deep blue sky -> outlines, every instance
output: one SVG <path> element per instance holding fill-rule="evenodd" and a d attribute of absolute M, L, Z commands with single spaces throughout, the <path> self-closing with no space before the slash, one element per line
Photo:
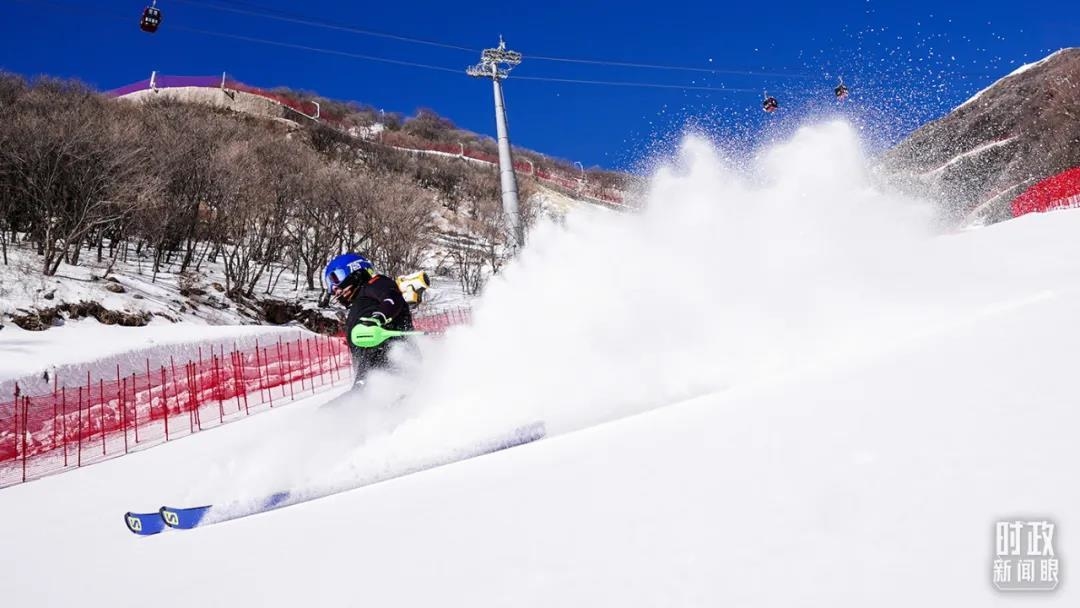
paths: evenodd
<path fill-rule="evenodd" d="M 213 6 L 303 18 L 474 48 L 493 46 L 499 34 L 526 58 L 514 75 L 748 89 L 730 92 L 555 83 L 511 78 L 506 88 L 513 143 L 590 165 L 629 169 L 691 124 L 718 137 L 750 143 L 820 112 L 844 112 L 881 143 L 891 142 L 924 121 L 943 114 L 1018 65 L 1080 42 L 1080 24 L 1073 0 L 1049 0 L 1032 9 L 1013 1 L 956 2 L 855 0 L 836 2 L 641 2 L 512 2 L 501 12 L 493 2 L 382 2 L 251 0 L 159 0 L 165 21 L 156 36 L 140 32 L 136 23 L 144 3 L 138 1 L 0 0 L 0 68 L 23 74 L 76 77 L 104 90 L 147 78 L 151 70 L 178 75 L 210 75 L 224 71 L 249 84 L 268 87 L 282 85 L 407 113 L 429 106 L 467 129 L 493 134 L 491 84 L 456 74 L 278 47 L 191 31 L 201 30 L 460 69 L 477 60 L 476 53 L 345 32 L 217 10 Z M 717 74 L 544 61 L 530 56 L 596 59 L 750 72 L 757 74 Z M 768 118 L 759 108 L 763 89 L 780 98 L 782 111 Z M 841 107 L 830 99 L 839 74 L 852 89 L 852 98 Z"/>

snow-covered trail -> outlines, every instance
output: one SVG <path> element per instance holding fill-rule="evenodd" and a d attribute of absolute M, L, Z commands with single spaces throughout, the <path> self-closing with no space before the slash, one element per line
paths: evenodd
<path fill-rule="evenodd" d="M 138 605 L 642 605 L 858 606 L 1076 604 L 1069 584 L 1080 491 L 1071 481 L 1080 452 L 1075 364 L 1080 352 L 1080 210 L 1031 216 L 960 235 L 936 236 L 923 206 L 873 189 L 849 127 L 834 124 L 809 129 L 763 156 L 757 176 L 732 172 L 704 142 L 694 142 L 654 179 L 649 209 L 640 216 L 582 215 L 539 229 L 517 262 L 487 291 L 470 327 L 452 331 L 439 343 L 425 343 L 422 364 L 403 356 L 400 375 L 374 379 L 364 402 L 323 409 L 313 400 L 151 450 L 0 492 L 0 537 L 5 540 L 0 567 L 10 598 L 22 603 Z M 199 530 L 138 538 L 124 530 L 122 512 L 219 500 L 399 469 L 442 449 L 537 419 L 547 422 L 551 439 L 300 505 Z M 1058 522 L 1063 585 L 1052 597 L 1000 596 L 990 586 L 994 520 L 1016 516 L 1050 517 Z M 608 287 L 585 312 L 560 308 L 583 277 Z"/>
<path fill-rule="evenodd" d="M 1016 605 L 1017 597 L 997 595 L 989 584 L 993 520 L 1017 514 L 1046 514 L 1059 519 L 1066 581 L 1070 574 L 1072 516 L 1080 512 L 1080 489 L 1069 480 L 1080 450 L 1074 436 L 1080 422 L 1072 363 L 1080 356 L 1080 327 L 1072 323 L 1080 298 L 1074 290 L 1004 308 L 978 321 L 949 329 L 856 368 L 766 387 L 723 392 L 504 452 L 287 509 L 197 531 L 140 539 L 125 532 L 119 515 L 139 495 L 179 496 L 174 485 L 206 464 L 186 459 L 239 432 L 259 434 L 258 424 L 305 412 L 303 405 L 154 450 L 4 491 L 0 534 L 9 548 L 0 558 L 10 596 L 45 605 L 90 604 L 115 606 L 266 605 L 684 605 L 805 606 Z M 1067 583 L 1053 597 L 1054 605 L 1072 605 L 1074 594 Z"/>

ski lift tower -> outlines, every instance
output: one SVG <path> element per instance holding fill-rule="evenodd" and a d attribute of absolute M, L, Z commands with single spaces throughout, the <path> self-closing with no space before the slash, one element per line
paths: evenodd
<path fill-rule="evenodd" d="M 507 49 L 501 36 L 497 48 L 483 50 L 480 63 L 467 69 L 466 73 L 470 76 L 481 78 L 491 78 L 493 82 L 501 185 L 503 209 L 507 216 L 511 231 L 511 245 L 514 250 L 524 245 L 524 231 L 519 211 L 518 190 L 509 140 L 506 113 L 501 81 L 507 78 L 511 69 L 521 63 L 522 57 L 521 53 Z"/>

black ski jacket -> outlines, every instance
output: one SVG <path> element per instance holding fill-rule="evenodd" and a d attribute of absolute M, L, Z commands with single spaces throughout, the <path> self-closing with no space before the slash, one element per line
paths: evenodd
<path fill-rule="evenodd" d="M 349 338 L 353 328 L 362 318 L 370 317 L 376 312 L 381 312 L 387 319 L 384 328 L 405 331 L 414 329 L 409 308 L 395 280 L 382 275 L 374 275 L 371 279 L 358 285 L 349 308 L 345 330 L 346 339 L 351 348 L 355 349 Z"/>

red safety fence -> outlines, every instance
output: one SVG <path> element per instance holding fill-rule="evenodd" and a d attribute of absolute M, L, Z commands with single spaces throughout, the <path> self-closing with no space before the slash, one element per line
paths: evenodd
<path fill-rule="evenodd" d="M 143 370 L 122 373 L 119 364 L 113 377 L 95 377 L 87 371 L 85 384 L 59 387 L 55 380 L 52 393 L 35 396 L 14 395 L 14 400 L 0 403 L 0 488 L 137 451 L 276 407 L 336 385 L 352 383 L 351 358 L 342 336 L 318 336 L 290 339 L 280 336 L 247 349 L 209 346 L 187 361 L 146 361 Z M 472 320 L 469 308 L 418 316 L 414 322 L 416 329 L 435 334 Z"/>
<path fill-rule="evenodd" d="M 0 487 L 19 483 L 74 467 L 80 467 L 188 435 L 351 381 L 350 356 L 341 337 L 320 336 L 290 340 L 281 338 L 246 350 L 211 347 L 193 360 L 152 363 L 147 357 L 145 371 L 122 375 L 118 365 L 115 377 L 94 379 L 88 371 L 85 386 L 55 386 L 51 394 L 36 396 L 15 396 L 15 400 L 0 404 Z"/>
<path fill-rule="evenodd" d="M 441 333 L 450 327 L 458 325 L 470 324 L 472 319 L 470 309 L 457 309 L 415 318 L 414 321 L 414 329 L 430 333 Z"/>
<path fill-rule="evenodd" d="M 1046 212 L 1051 210 L 1080 207 L 1080 167 L 1075 167 L 1045 179 L 1032 186 L 1012 201 L 1011 206 L 1013 217 L 1018 217 L 1025 214 L 1035 212 Z"/>
<path fill-rule="evenodd" d="M 569 177 L 564 174 L 551 172 L 536 168 L 530 160 L 519 160 L 514 162 L 515 171 L 531 176 L 577 194 L 616 206 L 621 206 L 625 205 L 623 194 L 619 191 L 597 187 L 590 184 L 583 178 Z M 461 145 L 439 144 L 431 144 L 407 147 L 395 145 L 391 146 L 400 149 L 418 152 L 437 152 L 493 164 L 498 164 L 498 155 L 491 154 L 467 148 Z"/>

